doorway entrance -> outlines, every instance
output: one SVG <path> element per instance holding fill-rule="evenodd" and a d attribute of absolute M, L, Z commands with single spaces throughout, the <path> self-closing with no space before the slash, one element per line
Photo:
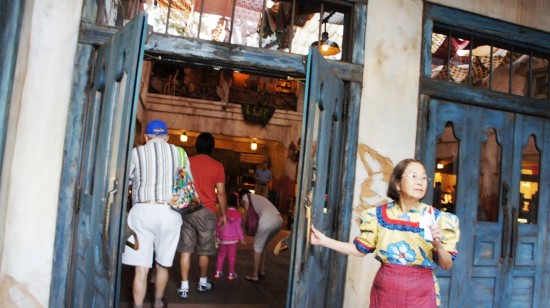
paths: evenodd
<path fill-rule="evenodd" d="M 84 252 L 77 257 L 82 265 L 79 272 L 76 271 L 78 264 L 73 260 L 71 272 L 72 280 L 69 284 L 72 291 L 69 301 L 81 301 L 90 303 L 98 300 L 102 301 L 109 300 L 113 300 L 115 306 L 120 303 L 119 297 L 121 293 L 121 289 L 128 287 L 121 284 L 121 268 L 120 263 L 115 264 L 111 267 L 104 267 L 100 278 L 109 278 L 104 281 L 111 281 L 112 285 L 106 282 L 98 285 L 98 289 L 102 291 L 109 290 L 104 294 L 100 294 L 94 289 L 85 287 L 91 285 L 89 282 L 95 282 L 97 277 L 92 273 L 83 274 L 92 262 L 98 263 L 95 258 L 107 255 L 105 247 L 112 248 L 116 248 L 114 252 L 108 256 L 114 260 L 118 260 L 124 241 L 123 223 L 126 218 L 126 190 L 127 185 L 126 170 L 127 155 L 120 154 L 115 164 L 112 160 L 105 160 L 100 162 L 110 163 L 111 170 L 122 177 L 115 182 L 111 178 L 105 179 L 107 183 L 101 191 L 97 190 L 98 198 L 103 201 L 89 203 L 89 207 L 90 213 L 86 212 L 78 212 L 81 209 L 77 209 L 77 219 L 81 220 L 74 231 L 77 235 L 75 241 L 74 250 Z M 90 138 L 85 139 L 83 147 L 89 150 L 89 154 L 94 158 L 86 162 L 82 168 L 86 171 L 94 170 L 96 162 L 100 161 L 102 157 L 109 157 L 110 152 L 107 149 L 123 149 L 127 152 L 134 144 L 134 133 L 139 130 L 140 123 L 144 123 L 145 121 L 137 123 L 135 118 L 149 120 L 139 115 L 138 106 L 144 102 L 139 100 L 139 87 L 135 86 L 140 84 L 138 77 L 137 79 L 130 83 L 134 95 L 131 102 L 123 103 L 122 96 L 113 96 L 109 101 L 102 96 L 96 97 L 97 108 L 110 108 L 114 106 L 133 108 L 130 117 L 124 117 L 121 121 L 117 121 L 117 118 L 102 117 L 100 123 L 98 117 L 88 113 L 90 117 Z M 104 141 L 109 142 L 108 138 L 113 136 L 106 133 L 105 139 L 100 141 L 92 138 L 94 130 L 101 126 L 113 129 L 121 133 L 117 137 L 115 146 L 111 148 L 112 144 L 101 144 L 106 148 L 100 153 L 94 150 L 97 148 L 93 145 Z M 345 71 L 344 76 L 337 75 L 348 80 L 359 81 L 353 78 L 361 75 L 362 65 L 332 63 L 330 70 L 336 69 L 340 72 Z M 138 62 L 134 67 L 122 71 L 126 73 L 136 73 L 140 76 L 142 64 L 138 60 L 143 60 L 143 48 L 146 37 L 143 27 L 139 34 L 141 47 L 136 46 L 136 52 L 142 56 L 137 58 Z M 297 76 L 296 72 L 300 72 L 303 68 L 301 57 L 289 56 L 290 62 L 297 63 L 289 72 L 286 66 L 284 72 L 278 74 L 291 75 L 295 78 L 304 76 L 303 75 Z M 347 138 L 341 137 L 347 133 L 339 134 L 337 140 L 333 131 L 329 131 L 318 137 L 319 144 L 325 146 L 323 139 L 329 142 L 347 140 Z M 349 209 L 347 213 L 342 212 L 340 216 L 333 215 L 334 220 L 334 225 L 339 225 L 344 231 L 349 223 Z M 346 161 L 344 169 L 339 170 L 339 172 L 346 172 L 350 170 L 354 170 L 354 159 L 347 154 L 344 159 Z M 300 139 L 303 143 L 304 138 L 298 138 L 293 141 L 294 145 L 293 153 L 290 159 L 296 160 L 301 146 Z M 85 174 L 81 174 L 88 179 L 82 181 L 82 183 L 91 179 L 91 183 L 97 183 L 97 181 L 101 181 L 100 177 L 92 177 L 91 173 Z M 101 91 L 104 80 L 101 76 L 93 80 Z M 356 95 L 354 100 L 350 100 L 354 110 L 358 108 L 359 103 L 357 98 L 361 95 Z M 350 121 L 341 121 L 337 126 L 345 131 Z M 350 102 L 349 100 L 341 100 L 339 110 L 347 110 L 345 104 Z M 337 179 L 330 183 L 331 186 L 337 187 L 343 177 L 334 177 Z M 344 203 L 349 205 L 351 201 L 346 199 L 343 201 L 339 201 L 336 206 L 344 208 Z M 160 38 L 154 35 L 147 38 L 150 44 L 155 44 L 153 41 Z M 107 202 L 101 198 L 101 193 L 105 188 L 108 197 Z M 295 115 L 286 113 L 280 121 L 288 121 L 289 116 L 292 117 Z M 265 63 L 266 72 L 273 72 L 273 67 Z M 151 116 L 157 118 L 159 110 L 153 110 Z M 335 294 L 334 298 L 337 300 L 342 298 L 342 294 Z M 122 53 L 125 56 L 130 55 L 129 48 Z M 302 229 L 307 225 L 294 223 L 295 228 L 299 225 Z M 233 60 L 228 60 L 226 67 L 231 67 Z M 339 277 L 332 282 L 336 284 L 343 278 Z M 216 63 L 224 65 L 224 61 L 217 59 Z M 253 71 L 261 71 L 261 69 L 255 66 Z M 322 129 L 317 125 L 310 128 L 313 129 Z M 75 279 L 80 279 L 80 284 L 75 284 Z M 280 55 L 272 56 L 273 59 L 280 58 Z M 117 108 L 116 111 L 118 115 L 122 109 Z M 295 259 L 289 262 L 299 262 L 299 259 Z M 333 262 L 342 266 L 343 262 Z M 343 119 L 350 115 L 345 114 L 345 116 L 338 119 Z M 280 89 L 284 92 L 287 85 Z M 296 305 L 299 306 L 301 302 L 295 301 Z M 349 66 L 350 69 L 346 70 L 341 69 Z M 124 57 L 121 63 L 126 63 Z M 118 75 L 121 70 L 115 70 Z M 102 114 L 102 109 L 96 114 Z M 332 155 L 336 153 L 332 153 L 329 157 L 337 157 Z M 352 189 L 350 184 L 346 189 Z M 306 133 L 298 130 L 299 134 Z M 114 68 L 117 62 L 113 61 Z M 97 71 L 102 72 L 99 66 Z M 106 240 L 115 240 L 111 243 Z M 324 60 L 319 55 L 318 59 Z M 73 252 L 74 259 L 77 255 Z M 330 163 L 330 159 L 324 163 Z M 290 142 L 288 147 L 292 148 Z M 120 78 L 116 75 L 117 81 Z M 356 94 L 361 91 L 356 90 Z M 286 132 L 278 132 L 283 134 Z M 355 153 L 352 149 L 351 153 Z M 96 296 L 101 295 L 101 298 Z M 343 235 L 339 233 L 340 237 Z"/>
<path fill-rule="evenodd" d="M 323 252 L 321 264 L 318 258 L 307 258 L 311 255 L 321 254 L 319 250 L 310 250 L 308 243 L 309 228 L 314 218 L 322 229 L 334 236 L 338 235 L 333 226 L 341 227 L 350 223 L 338 220 L 339 215 L 346 210 L 341 207 L 342 177 L 346 160 L 343 155 L 346 131 L 345 94 L 346 89 L 343 82 L 338 79 L 328 64 L 316 49 L 312 49 L 312 55 L 309 56 L 305 109 L 307 113 L 304 117 L 305 124 L 300 146 L 303 150 L 300 154 L 299 173 L 300 179 L 297 215 L 298 219 L 293 229 L 291 250 L 275 256 L 269 251 L 269 273 L 273 267 L 277 269 L 256 284 L 244 280 L 232 281 L 230 285 L 226 280 L 214 281 L 213 296 L 198 294 L 182 303 L 197 304 L 201 303 L 218 304 L 234 303 L 239 304 L 265 304 L 271 301 L 272 294 L 278 294 L 272 298 L 279 300 L 270 304 L 270 308 L 288 305 L 296 307 L 321 305 L 324 300 L 314 297 L 307 296 L 311 287 L 317 288 L 321 285 L 328 290 L 334 284 L 338 284 L 341 278 L 336 274 L 343 273 L 344 263 L 332 262 L 334 255 Z M 251 262 L 251 246 L 239 248 L 238 269 L 242 275 L 250 271 Z M 175 290 L 179 284 L 179 273 L 177 263 L 171 270 L 171 279 L 167 289 L 169 301 L 182 302 L 175 295 Z M 291 230 L 282 230 L 274 241 L 267 246 L 273 250 L 277 240 L 290 237 Z M 131 269 L 123 268 L 123 287 L 131 278 Z M 329 271 L 325 273 L 321 271 L 309 271 L 304 269 L 318 267 L 323 264 Z M 260 296 L 236 296 L 235 289 L 245 293 L 254 292 Z M 130 300 L 130 293 L 121 291 L 121 303 Z M 298 263 L 302 270 L 290 272 Z"/>

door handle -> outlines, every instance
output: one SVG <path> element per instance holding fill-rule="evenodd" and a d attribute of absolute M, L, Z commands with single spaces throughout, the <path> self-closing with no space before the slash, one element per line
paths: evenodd
<path fill-rule="evenodd" d="M 502 207 L 504 219 L 503 224 L 503 232 L 501 242 L 501 254 L 500 263 L 503 264 L 504 260 L 508 254 L 509 248 L 510 224 L 510 217 L 508 207 L 508 201 L 509 187 L 508 183 L 503 183 L 503 194 L 501 206 Z"/>
<path fill-rule="evenodd" d="M 508 227 L 510 223 L 509 220 L 509 216 L 508 212 L 507 207 L 503 207 L 504 213 L 504 229 L 502 234 L 501 245 L 501 252 L 500 263 L 502 264 L 508 253 L 508 244 L 507 246 L 509 235 L 509 230 L 510 228 Z"/>
<path fill-rule="evenodd" d="M 519 234 L 518 235 L 519 230 L 518 213 L 518 209 L 513 207 L 512 212 L 512 238 L 510 250 L 510 256 L 509 263 L 511 264 L 514 262 L 515 254 L 516 256 L 518 238 Z"/>
<path fill-rule="evenodd" d="M 110 229 L 109 226 L 111 207 L 114 196 L 118 191 L 118 180 L 114 179 L 113 183 L 113 187 L 107 194 L 105 211 L 103 225 L 103 237 L 102 248 L 103 258 L 104 264 L 108 264 L 110 254 L 108 253 L 109 243 L 109 233 Z"/>
<path fill-rule="evenodd" d="M 312 214 L 312 202 L 309 196 L 307 198 L 305 208 L 306 206 L 306 245 L 305 258 L 306 260 L 309 254 L 311 237 Z"/>

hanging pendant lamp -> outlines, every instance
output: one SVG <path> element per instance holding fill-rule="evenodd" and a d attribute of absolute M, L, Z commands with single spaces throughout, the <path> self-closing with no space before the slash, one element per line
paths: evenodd
<path fill-rule="evenodd" d="M 321 41 L 317 41 L 312 43 L 311 46 L 314 47 L 319 46 L 320 52 L 323 56 L 332 56 L 337 54 L 341 52 L 341 50 L 339 46 L 336 42 L 329 40 L 328 32 L 326 30 L 326 21 L 324 24 L 325 28 L 324 31 L 321 36 Z"/>

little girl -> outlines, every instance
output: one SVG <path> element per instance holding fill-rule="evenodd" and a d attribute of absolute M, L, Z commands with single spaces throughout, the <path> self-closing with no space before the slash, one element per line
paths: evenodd
<path fill-rule="evenodd" d="M 223 276 L 222 270 L 226 256 L 227 256 L 228 260 L 229 273 L 228 278 L 230 280 L 237 278 L 237 274 L 235 272 L 235 266 L 237 246 L 238 241 L 240 241 L 242 245 L 246 244 L 242 230 L 242 220 L 240 212 L 236 208 L 238 200 L 238 195 L 233 194 L 228 196 L 228 206 L 226 214 L 226 225 L 222 229 L 220 221 L 218 221 L 216 229 L 216 234 L 219 241 L 219 246 L 216 272 L 214 277 L 217 279 Z"/>

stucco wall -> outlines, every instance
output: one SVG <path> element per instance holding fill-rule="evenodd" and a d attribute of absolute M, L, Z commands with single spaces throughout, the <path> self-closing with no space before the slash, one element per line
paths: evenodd
<path fill-rule="evenodd" d="M 521 0 L 501 0 L 497 1 L 477 0 L 463 0 L 459 1 L 453 0 L 434 0 L 429 2 L 440 4 L 446 6 L 455 8 L 485 16 L 536 29 L 547 32 L 550 31 L 550 20 L 548 17 L 550 14 L 550 2 L 546 0 L 533 0 L 529 1 Z"/>
<path fill-rule="evenodd" d="M 0 306 L 30 307 L 48 306 L 52 272 L 52 263 L 59 189 L 66 121 L 72 83 L 73 60 L 77 41 L 82 1 L 41 0 L 37 1 L 26 1 L 23 20 L 7 134 L 5 159 L 2 169 L 0 207 L 6 207 L 4 231 L 4 243 L 0 273 Z"/>
<path fill-rule="evenodd" d="M 385 202 L 389 174 L 395 165 L 402 159 L 414 156 L 416 136 L 420 68 L 423 4 L 423 0 L 370 0 L 368 6 L 366 34 L 365 65 L 359 129 L 359 133 L 353 220 L 350 233 L 350 241 L 359 234 L 358 215 L 362 209 Z M 432 2 L 476 13 L 546 31 L 550 31 L 550 3 L 546 0 L 529 1 L 529 5 L 525 5 L 525 1 L 517 0 L 490 1 L 484 0 L 468 1 L 438 0 Z M 349 257 L 345 293 L 344 307 L 369 307 L 369 290 L 379 265 L 370 254 L 366 258 Z"/>

